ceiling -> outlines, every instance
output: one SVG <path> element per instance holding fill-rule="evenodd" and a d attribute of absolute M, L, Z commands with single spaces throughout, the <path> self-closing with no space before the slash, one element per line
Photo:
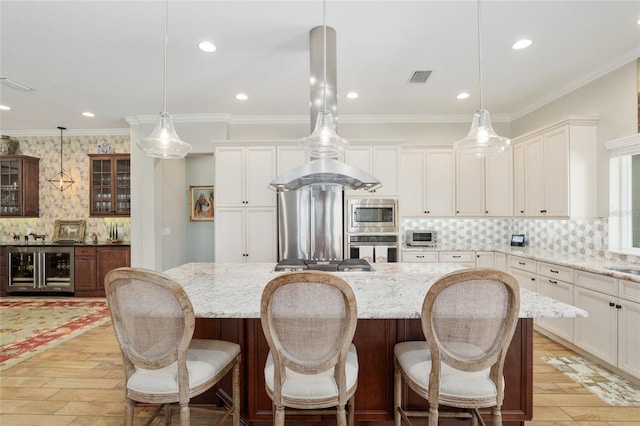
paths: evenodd
<path fill-rule="evenodd" d="M 36 89 L 26 93 L 0 84 L 0 104 L 11 106 L 11 111 L 0 111 L 0 128 L 3 134 L 32 130 L 57 130 L 56 126 L 66 126 L 71 131 L 83 129 L 128 129 L 126 117 L 154 115 L 163 109 L 163 1 L 26 1 L 0 0 L 0 75 Z M 326 1 L 326 24 L 337 32 L 338 114 L 341 120 L 466 121 L 479 106 L 476 2 L 470 1 Z M 309 121 L 309 30 L 322 24 L 322 1 L 200 1 L 170 0 L 169 5 L 168 92 L 167 111 L 176 117 L 220 113 L 237 120 L 272 121 Z M 481 1 L 483 103 L 496 121 L 514 119 L 640 56 L 640 1 Z M 425 84 L 407 84 L 415 70 L 433 71 Z M 217 45 L 216 53 L 206 54 L 196 47 L 205 38 Z M 533 40 L 531 47 L 516 52 L 510 46 L 521 37 Z M 351 90 L 359 93 L 359 98 L 350 101 L 344 95 Z M 462 90 L 472 95 L 465 101 L 455 99 Z M 249 99 L 239 102 L 234 95 L 245 92 Z M 81 116 L 84 110 L 95 113 L 94 119 Z"/>

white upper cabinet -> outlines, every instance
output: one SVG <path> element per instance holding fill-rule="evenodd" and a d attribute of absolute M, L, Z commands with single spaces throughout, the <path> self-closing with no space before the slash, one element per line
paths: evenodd
<path fill-rule="evenodd" d="M 277 177 L 287 171 L 301 166 L 308 162 L 309 158 L 305 150 L 298 145 L 287 146 L 277 146 Z"/>
<path fill-rule="evenodd" d="M 533 217 L 567 217 L 586 218 L 597 217 L 597 181 L 598 177 L 596 129 L 597 119 L 589 117 L 585 118 L 573 117 L 562 122 L 519 138 L 515 141 L 514 150 L 516 168 L 515 183 L 515 214 Z M 524 157 L 524 179 L 520 176 L 522 164 L 521 156 Z M 524 206 L 520 205 L 524 198 Z"/>
<path fill-rule="evenodd" d="M 399 207 L 401 216 L 423 216 L 446 217 L 455 215 L 455 168 L 456 163 L 454 150 L 449 148 L 407 148 L 400 151 L 400 196 Z"/>
<path fill-rule="evenodd" d="M 485 161 L 485 212 L 486 216 L 497 217 L 512 216 L 514 207 L 513 198 L 514 173 L 513 172 L 513 150 L 509 150 L 502 154 L 486 158 Z"/>
<path fill-rule="evenodd" d="M 513 208 L 515 216 L 526 216 L 525 203 L 525 152 L 523 143 L 512 145 L 513 153 L 513 200 L 514 204 Z"/>
<path fill-rule="evenodd" d="M 355 145 L 348 148 L 345 153 L 345 163 L 349 164 L 367 172 L 374 176 L 382 183 L 382 187 L 373 192 L 369 192 L 362 190 L 348 190 L 345 194 L 353 196 L 389 196 L 396 197 L 399 193 L 399 178 L 398 173 L 400 150 L 399 146 L 377 146 Z"/>
<path fill-rule="evenodd" d="M 256 147 L 216 147 L 215 152 L 215 200 L 216 206 L 275 206 L 276 197 L 275 192 L 268 188 L 269 183 L 276 177 L 276 152 L 274 146 Z"/>
<path fill-rule="evenodd" d="M 482 158 L 468 157 L 460 155 L 456 155 L 456 216 L 485 216 L 485 160 Z"/>

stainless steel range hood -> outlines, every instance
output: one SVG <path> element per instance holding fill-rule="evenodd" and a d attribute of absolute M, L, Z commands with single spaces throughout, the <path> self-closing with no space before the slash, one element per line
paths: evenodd
<path fill-rule="evenodd" d="M 316 159 L 297 168 L 288 171 L 279 176 L 269 184 L 271 188 L 280 191 L 293 191 L 308 185 L 317 184 L 336 184 L 341 185 L 348 189 L 363 189 L 372 191 L 382 186 L 378 179 L 366 172 L 362 170 L 335 159 Z"/>
<path fill-rule="evenodd" d="M 325 48 L 324 26 L 313 27 L 310 33 L 310 59 L 311 85 L 310 89 L 311 121 L 311 131 L 313 131 L 319 113 L 325 110 L 331 112 L 335 117 L 337 113 L 336 33 L 334 29 L 326 26 L 326 53 Z M 335 159 L 313 159 L 310 162 L 300 167 L 285 172 L 270 183 L 270 188 L 279 191 L 293 191 L 308 185 L 319 184 L 336 184 L 341 185 L 348 189 L 363 189 L 372 191 L 382 186 L 378 179 L 362 170 Z"/>

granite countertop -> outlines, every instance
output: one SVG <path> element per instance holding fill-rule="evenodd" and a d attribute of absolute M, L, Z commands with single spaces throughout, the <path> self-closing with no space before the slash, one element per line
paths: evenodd
<path fill-rule="evenodd" d="M 630 281 L 640 282 L 640 275 L 632 274 L 609 270 L 608 267 L 613 266 L 624 266 L 640 269 L 640 265 L 632 263 L 622 263 L 591 256 L 585 256 L 565 254 L 553 250 L 524 247 L 514 247 L 506 245 L 490 246 L 450 245 L 434 247 L 416 247 L 402 246 L 401 250 L 406 252 L 427 251 L 492 251 L 512 255 L 520 256 L 537 261 L 550 263 L 575 269 L 594 273 Z"/>
<path fill-rule="evenodd" d="M 1 241 L 0 246 L 11 247 L 35 247 L 33 248 L 42 247 L 65 247 L 88 246 L 130 246 L 130 241 L 125 241 L 117 243 L 111 243 L 104 241 L 100 241 L 96 244 L 92 243 L 73 243 L 67 242 L 55 243 L 51 241 L 30 241 L 27 243 L 22 241 L 20 242 L 15 242 L 13 240 L 9 241 Z"/>
<path fill-rule="evenodd" d="M 227 264 L 223 263 L 188 263 L 164 272 L 183 286 L 193 305 L 196 317 L 207 318 L 260 318 L 260 301 L 263 289 L 270 280 L 282 272 L 273 272 L 274 263 Z M 339 273 L 339 276 L 349 283 L 354 290 L 358 306 L 358 318 L 363 319 L 420 319 L 421 307 L 428 288 L 442 275 L 463 268 L 454 263 L 387 263 L 375 265 L 376 273 L 358 272 Z M 587 313 L 583 310 L 521 288 L 521 304 L 519 318 L 538 318 L 542 317 L 565 318 L 587 317 Z"/>

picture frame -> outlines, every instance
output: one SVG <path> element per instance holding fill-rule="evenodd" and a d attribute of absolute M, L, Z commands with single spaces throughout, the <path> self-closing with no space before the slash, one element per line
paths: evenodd
<path fill-rule="evenodd" d="M 52 239 L 53 242 L 66 242 L 83 243 L 86 225 L 86 220 L 56 220 L 55 222 L 54 233 Z"/>
<path fill-rule="evenodd" d="M 214 185 L 205 185 L 203 186 L 189 186 L 189 195 L 190 221 L 214 221 Z"/>

